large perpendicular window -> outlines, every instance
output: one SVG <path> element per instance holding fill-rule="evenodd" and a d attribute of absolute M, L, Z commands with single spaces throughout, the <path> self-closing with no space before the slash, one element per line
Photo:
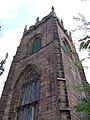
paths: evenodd
<path fill-rule="evenodd" d="M 38 109 L 39 95 L 39 75 L 37 71 L 33 69 L 32 69 L 28 75 L 29 76 L 25 78 L 26 83 L 25 81 L 23 85 L 24 86 L 22 86 L 20 98 L 19 106 L 17 110 L 17 120 L 38 120 Z"/>

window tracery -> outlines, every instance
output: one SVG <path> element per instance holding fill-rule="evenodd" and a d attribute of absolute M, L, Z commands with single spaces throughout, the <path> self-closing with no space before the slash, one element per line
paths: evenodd
<path fill-rule="evenodd" d="M 22 87 L 21 92 L 19 106 L 17 110 L 17 120 L 38 120 L 38 110 L 39 94 L 39 75 L 37 71 L 33 69 L 32 69 L 28 75 L 26 76 L 25 81 Z"/>

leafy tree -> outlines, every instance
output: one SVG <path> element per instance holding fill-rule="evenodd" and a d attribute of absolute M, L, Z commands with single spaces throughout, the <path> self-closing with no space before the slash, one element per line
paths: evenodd
<path fill-rule="evenodd" d="M 78 40 L 80 43 L 80 50 L 88 50 L 90 53 L 90 34 L 89 36 L 90 30 L 90 22 L 88 22 L 84 16 L 84 15 L 79 13 L 79 17 L 74 17 L 72 18 L 79 22 L 81 23 L 77 26 L 77 28 L 73 30 L 73 32 L 77 30 L 83 30 L 84 31 L 83 36 L 82 38 Z"/>
<path fill-rule="evenodd" d="M 75 106 L 75 110 L 78 112 L 83 112 L 89 115 L 90 115 L 90 98 L 82 98 L 80 102 L 81 103 L 79 103 Z M 79 92 L 86 91 L 90 93 L 90 85 L 88 84 L 84 85 L 77 86 L 76 88 L 75 88 L 77 92 Z"/>
<path fill-rule="evenodd" d="M 4 70 L 3 66 L 6 62 L 6 60 L 8 57 L 8 53 L 6 53 L 5 59 L 0 62 L 0 76 L 3 74 Z"/>
<path fill-rule="evenodd" d="M 3 66 L 6 62 L 6 60 L 8 57 L 8 53 L 6 53 L 5 59 L 0 62 L 0 76 L 3 74 L 4 70 Z M 1 25 L 0 27 L 0 32 L 1 30 Z"/>
<path fill-rule="evenodd" d="M 89 115 L 90 115 L 90 99 L 82 98 L 80 102 L 80 104 L 79 102 L 77 106 L 75 106 L 76 111 L 79 112 L 83 112 Z"/>
<path fill-rule="evenodd" d="M 83 49 L 89 50 L 90 48 L 90 37 L 88 35 L 83 38 L 78 41 L 81 42 L 80 45 L 80 50 Z"/>
<path fill-rule="evenodd" d="M 80 50 L 87 50 L 89 53 L 88 59 L 89 58 L 90 60 L 90 34 L 89 36 L 90 28 L 90 22 L 87 21 L 83 15 L 79 13 L 79 17 L 73 17 L 77 22 L 78 20 L 81 24 L 78 25 L 76 29 L 72 30 L 74 31 L 79 30 L 83 30 L 84 32 L 83 37 L 82 38 L 78 40 L 80 44 L 79 49 Z M 80 102 L 81 103 L 78 103 L 75 107 L 76 111 L 79 112 L 83 112 L 89 115 L 90 115 L 90 98 L 82 98 Z M 90 84 L 86 84 L 86 85 L 77 86 L 76 89 L 78 92 L 82 91 L 86 91 L 90 93 Z M 86 59 L 87 58 L 83 59 L 82 61 Z"/>

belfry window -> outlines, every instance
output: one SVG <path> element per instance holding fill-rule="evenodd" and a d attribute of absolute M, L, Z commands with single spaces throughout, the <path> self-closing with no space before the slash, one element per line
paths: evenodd
<path fill-rule="evenodd" d="M 38 109 L 39 95 L 39 75 L 37 71 L 33 69 L 32 69 L 28 75 L 29 76 L 25 78 L 26 83 L 25 81 L 23 85 L 24 86 L 22 86 L 20 98 L 19 106 L 17 110 L 17 120 L 38 120 Z"/>
<path fill-rule="evenodd" d="M 34 53 L 38 51 L 41 47 L 41 38 L 40 37 L 36 37 L 32 45 L 32 53 Z"/>
<path fill-rule="evenodd" d="M 63 41 L 63 48 L 66 53 L 68 53 L 68 47 L 65 41 Z"/>
<path fill-rule="evenodd" d="M 68 42 L 65 38 L 63 41 L 63 49 L 66 54 L 68 54 L 71 59 L 73 59 L 72 55 L 72 51 Z"/>

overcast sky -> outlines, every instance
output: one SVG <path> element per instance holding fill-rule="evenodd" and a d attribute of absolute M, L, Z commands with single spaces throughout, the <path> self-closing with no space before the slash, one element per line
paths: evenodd
<path fill-rule="evenodd" d="M 28 25 L 28 27 L 35 24 L 36 20 L 36 19 L 39 15 L 40 19 L 40 20 L 45 16 L 49 14 L 51 10 L 51 7 L 54 6 L 55 10 L 56 13 L 59 19 L 63 19 L 65 28 L 68 30 L 68 31 L 73 29 L 76 25 L 75 21 L 73 20 L 73 16 L 77 16 L 79 12 L 80 13 L 84 14 L 84 15 L 90 22 L 90 1 L 88 0 L 0 0 L 0 23 L 1 27 L 0 36 L 0 60 L 4 59 L 6 52 L 8 52 L 9 56 L 5 65 L 4 64 L 5 70 L 5 71 L 1 77 L 0 75 L 0 95 L 7 77 L 11 62 L 16 51 L 18 45 L 19 45 L 21 37 L 22 37 L 24 27 L 26 26 L 24 25 Z M 89 74 L 90 68 L 86 70 L 86 74 L 88 82 L 90 83 L 89 76 L 90 78 Z M 86 53 L 82 54 L 82 52 L 80 55 L 83 59 Z M 75 42 L 76 42 L 77 45 L 77 39 Z M 85 66 L 87 62 L 88 63 L 87 61 L 85 64 Z"/>

